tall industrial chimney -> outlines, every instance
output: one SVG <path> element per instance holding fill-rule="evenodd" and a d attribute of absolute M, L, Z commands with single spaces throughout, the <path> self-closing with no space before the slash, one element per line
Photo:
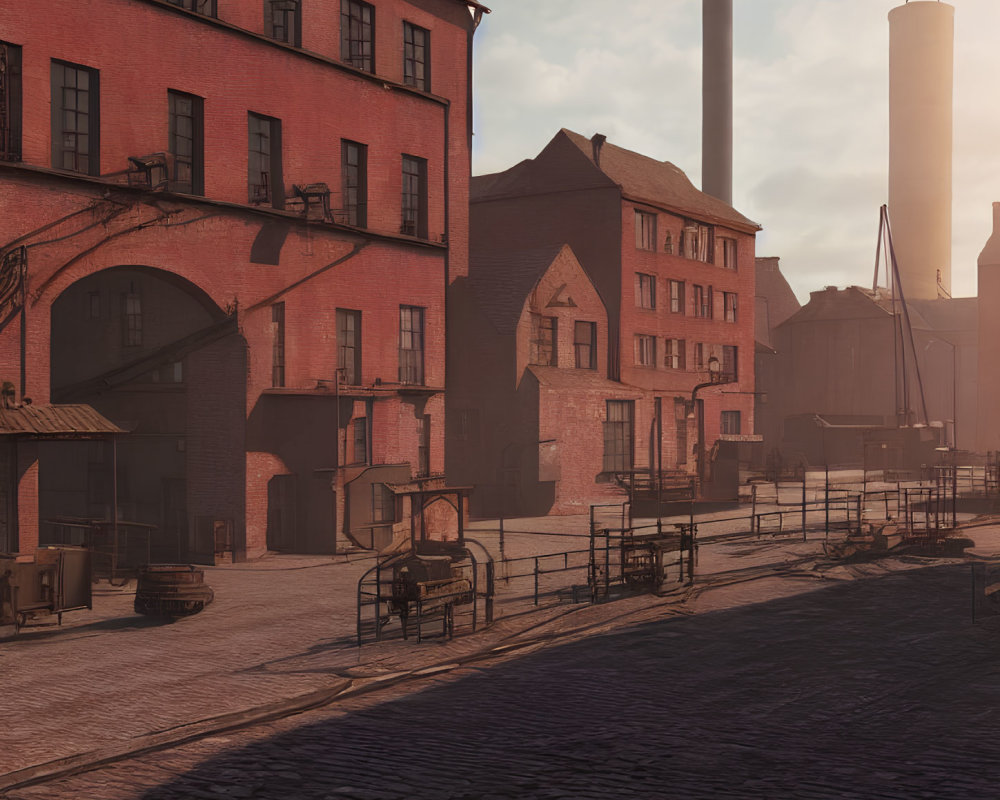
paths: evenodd
<path fill-rule="evenodd" d="M 889 11 L 889 167 L 888 206 L 892 227 L 894 245 L 905 295 L 914 299 L 932 299 L 951 294 L 952 177 L 952 105 L 954 8 L 946 3 L 929 0 L 914 0 Z"/>
<path fill-rule="evenodd" d="M 703 14 L 703 55 L 702 190 L 731 205 L 732 201 L 732 0 L 702 0 Z"/>

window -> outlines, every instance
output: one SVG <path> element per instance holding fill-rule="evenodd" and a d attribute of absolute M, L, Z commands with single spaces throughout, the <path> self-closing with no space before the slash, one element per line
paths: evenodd
<path fill-rule="evenodd" d="M 741 411 L 721 411 L 721 427 L 720 432 L 724 435 L 737 435 L 741 433 Z"/>
<path fill-rule="evenodd" d="M 424 384 L 424 308 L 401 305 L 400 311 L 399 370 L 399 382 L 413 384 Z"/>
<path fill-rule="evenodd" d="M 632 469 L 633 438 L 633 418 L 634 400 L 606 400 L 607 419 L 604 425 L 604 441 L 603 472 L 623 472 Z"/>
<path fill-rule="evenodd" d="M 685 283 L 681 281 L 669 280 L 670 300 L 670 309 L 671 313 L 685 314 Z"/>
<path fill-rule="evenodd" d="M 686 341 L 678 339 L 665 339 L 665 353 L 664 366 L 670 369 L 682 370 L 686 368 Z"/>
<path fill-rule="evenodd" d="M 635 226 L 636 248 L 646 250 L 656 250 L 656 214 L 635 210 Z"/>
<path fill-rule="evenodd" d="M 355 418 L 352 423 L 352 437 L 353 441 L 352 456 L 351 464 L 368 464 L 368 437 L 367 418 Z"/>
<path fill-rule="evenodd" d="M 699 342 L 694 344 L 694 366 L 695 370 L 703 370 L 707 369 L 705 354 L 706 347 L 704 343 Z"/>
<path fill-rule="evenodd" d="M 637 334 L 635 337 L 635 363 L 637 366 L 650 367 L 655 367 L 656 363 L 656 337 L 651 335 Z"/>
<path fill-rule="evenodd" d="M 738 347 L 726 345 L 722 349 L 723 355 L 721 373 L 725 380 L 734 381 L 738 379 Z"/>
<path fill-rule="evenodd" d="M 217 15 L 216 4 L 216 0 L 169 0 L 167 1 L 179 7 L 207 16 L 215 17 Z"/>
<path fill-rule="evenodd" d="M 719 241 L 720 245 L 719 249 L 722 262 L 720 266 L 728 269 L 737 270 L 737 241 L 729 237 L 719 237 Z"/>
<path fill-rule="evenodd" d="M 337 309 L 338 369 L 342 370 L 342 382 L 348 385 L 359 385 L 362 379 L 361 360 L 361 311 Z"/>
<path fill-rule="evenodd" d="M 713 294 L 712 287 L 705 287 L 698 285 L 694 285 L 693 288 L 695 316 L 708 319 L 713 319 Z"/>
<path fill-rule="evenodd" d="M 342 210 L 346 215 L 348 224 L 365 228 L 367 224 L 367 146 L 347 140 L 342 140 Z"/>
<path fill-rule="evenodd" d="M 688 437 L 687 433 L 688 425 L 687 418 L 688 402 L 687 398 L 681 397 L 674 397 L 675 441 L 675 462 L 677 466 L 682 467 L 686 466 L 688 455 Z"/>
<path fill-rule="evenodd" d="M 713 252 L 714 236 L 712 226 L 706 226 L 687 219 L 682 230 L 681 241 L 681 254 L 688 259 L 709 262 L 713 262 Z"/>
<path fill-rule="evenodd" d="M 724 305 L 724 317 L 725 321 L 735 323 L 737 320 L 737 293 L 725 292 L 723 293 Z"/>
<path fill-rule="evenodd" d="M 430 415 L 421 415 L 417 417 L 417 454 L 416 477 L 424 477 L 430 475 Z"/>
<path fill-rule="evenodd" d="M 402 212 L 401 233 L 427 239 L 427 163 L 425 159 L 404 155 L 402 159 Z"/>
<path fill-rule="evenodd" d="M 530 363 L 534 365 L 547 366 L 556 366 L 558 362 L 557 349 L 557 325 L 558 321 L 556 317 L 546 317 L 536 313 L 531 313 L 531 320 Z"/>
<path fill-rule="evenodd" d="M 52 115 L 52 163 L 55 168 L 73 171 L 96 176 L 100 174 L 99 137 L 99 74 L 97 70 L 57 61 L 51 63 Z"/>
<path fill-rule="evenodd" d="M 21 47 L 0 42 L 0 161 L 21 161 L 22 92 L 21 71 Z"/>
<path fill-rule="evenodd" d="M 374 7 L 359 0 L 341 0 L 341 57 L 344 62 L 356 68 L 369 72 L 374 72 Z"/>
<path fill-rule="evenodd" d="M 101 293 L 98 291 L 89 292 L 89 319 L 99 319 L 102 317 L 101 308 Z"/>
<path fill-rule="evenodd" d="M 597 329 L 596 322 L 576 321 L 574 325 L 574 338 L 575 366 L 579 369 L 597 369 L 597 364 L 596 352 L 597 348 Z"/>
<path fill-rule="evenodd" d="M 395 522 L 394 496 L 390 489 L 383 483 L 373 483 L 371 486 L 372 508 L 372 522 Z"/>
<path fill-rule="evenodd" d="M 249 200 L 250 204 L 269 204 L 276 208 L 284 208 L 284 192 L 281 159 L 281 129 L 280 120 L 250 112 L 248 118 L 249 143 L 248 172 Z"/>
<path fill-rule="evenodd" d="M 655 276 L 641 273 L 636 273 L 636 305 L 641 308 L 650 309 L 656 309 Z"/>
<path fill-rule="evenodd" d="M 169 136 L 169 148 L 174 157 L 173 174 L 169 176 L 170 187 L 173 191 L 200 195 L 204 193 L 203 180 L 204 169 L 203 152 L 203 99 L 196 96 L 168 90 Z"/>
<path fill-rule="evenodd" d="M 272 317 L 272 387 L 285 387 L 285 302 L 280 302 L 271 305 Z"/>
<path fill-rule="evenodd" d="M 277 41 L 283 42 L 297 47 L 301 45 L 301 5 L 300 0 L 265 0 L 265 25 L 268 36 Z"/>
<path fill-rule="evenodd" d="M 425 91 L 430 91 L 430 84 L 429 31 L 404 21 L 404 83 Z"/>
<path fill-rule="evenodd" d="M 140 294 L 133 292 L 123 293 L 123 345 L 127 347 L 134 347 L 141 346 L 143 342 L 143 325 L 141 301 Z"/>

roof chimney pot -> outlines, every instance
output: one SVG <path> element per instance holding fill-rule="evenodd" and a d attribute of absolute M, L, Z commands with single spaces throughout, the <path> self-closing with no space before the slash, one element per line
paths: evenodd
<path fill-rule="evenodd" d="M 600 165 L 600 154 L 602 147 L 606 141 L 607 136 L 597 133 L 592 136 L 591 140 L 593 151 L 593 158 L 595 165 Z"/>

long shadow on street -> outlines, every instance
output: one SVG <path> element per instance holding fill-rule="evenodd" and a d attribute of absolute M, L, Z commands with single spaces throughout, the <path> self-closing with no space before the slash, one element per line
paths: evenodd
<path fill-rule="evenodd" d="M 483 669 L 466 669 L 422 691 L 350 714 L 323 711 L 328 717 L 206 761 L 182 777 L 147 792 L 144 800 L 221 795 L 261 798 L 590 798 L 767 797 L 959 798 L 995 796 L 1000 743 L 999 619 L 971 623 L 969 566 L 964 564 L 916 570 L 842 584 L 789 598 L 708 614 L 668 619 L 557 646 Z"/>

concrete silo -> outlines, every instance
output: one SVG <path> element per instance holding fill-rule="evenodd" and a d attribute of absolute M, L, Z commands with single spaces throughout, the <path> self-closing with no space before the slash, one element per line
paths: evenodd
<path fill-rule="evenodd" d="M 931 299 L 951 294 L 952 171 L 952 104 L 954 8 L 946 3 L 929 0 L 914 0 L 889 11 L 889 171 L 888 204 L 903 290 L 908 299 Z"/>

